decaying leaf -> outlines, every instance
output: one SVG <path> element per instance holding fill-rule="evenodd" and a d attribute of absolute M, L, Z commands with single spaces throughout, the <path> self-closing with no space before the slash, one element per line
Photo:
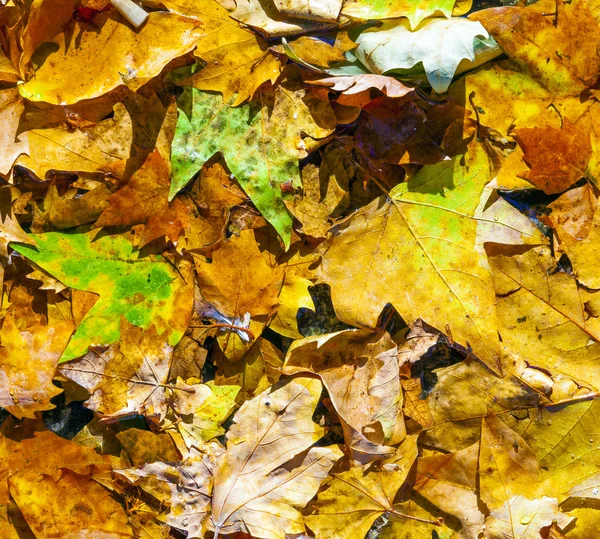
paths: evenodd
<path fill-rule="evenodd" d="M 284 373 L 291 374 L 311 372 L 317 374 L 323 381 L 343 425 L 346 442 L 353 459 L 362 463 L 388 456 L 394 452 L 392 446 L 402 441 L 406 434 L 403 419 L 400 414 L 402 406 L 402 392 L 400 388 L 398 356 L 397 349 L 386 332 L 383 336 L 364 330 L 348 330 L 324 336 L 309 337 L 294 343 L 288 352 L 284 366 Z"/>

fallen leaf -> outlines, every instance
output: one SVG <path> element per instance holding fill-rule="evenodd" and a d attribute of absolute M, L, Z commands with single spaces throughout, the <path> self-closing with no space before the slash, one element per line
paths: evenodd
<path fill-rule="evenodd" d="M 57 34 L 54 39 L 58 47 L 36 71 L 33 78 L 19 87 L 20 94 L 29 100 L 65 105 L 100 96 L 122 85 L 126 86 L 135 91 L 153 77 L 157 75 L 168 62 L 188 52 L 195 46 L 200 34 L 197 20 L 165 12 L 155 12 L 150 14 L 147 22 L 137 33 L 118 15 L 105 16 L 95 32 L 86 31 L 81 23 L 75 23 L 74 31 L 80 31 L 81 38 L 77 47 L 70 47 L 64 33 Z M 87 67 L 89 58 L 94 58 L 95 65 L 100 66 L 100 70 L 90 71 Z"/>
<path fill-rule="evenodd" d="M 457 536 L 463 538 L 474 538 L 478 537 L 484 518 L 478 507 L 477 492 L 477 460 L 480 447 L 478 443 L 454 453 L 435 455 L 418 459 L 417 476 L 414 488 L 416 492 L 448 514 L 456 516 L 460 521 L 462 527 Z M 405 525 L 411 526 L 419 523 L 406 520 Z"/>
<path fill-rule="evenodd" d="M 593 388 L 597 382 L 594 364 L 599 348 L 600 328 L 594 318 L 586 317 L 584 303 L 574 278 L 563 272 L 551 273 L 555 265 L 548 247 L 538 247 L 513 256 L 501 253 L 490 258 L 497 296 L 497 313 L 500 326 L 499 330 L 506 346 L 524 358 L 531 365 L 537 365 L 556 375 L 563 374 Z"/>
<path fill-rule="evenodd" d="M 456 4 L 460 14 L 467 12 L 471 5 L 470 1 L 464 2 L 453 0 L 434 0 L 433 2 L 424 0 L 401 0 L 393 4 L 382 2 L 368 2 L 364 0 L 354 0 L 343 5 L 342 13 L 347 16 L 366 20 L 373 19 L 383 19 L 405 17 L 409 20 L 411 27 L 415 27 L 424 19 L 435 15 L 440 12 L 446 17 L 450 17 Z"/>
<path fill-rule="evenodd" d="M 465 66 L 465 62 L 473 63 L 476 58 L 476 52 L 485 51 L 488 33 L 481 23 L 462 18 L 452 18 L 448 19 L 435 18 L 425 20 L 412 30 L 409 21 L 402 19 L 396 21 L 384 22 L 382 26 L 369 29 L 359 35 L 357 41 L 356 57 L 373 73 L 380 74 L 409 70 L 418 64 L 422 63 L 427 79 L 434 90 L 439 93 L 445 92 L 460 65 L 463 70 L 471 68 Z"/>
<path fill-rule="evenodd" d="M 35 209 L 32 231 L 36 233 L 52 230 L 62 230 L 76 227 L 93 222 L 100 216 L 108 204 L 108 200 L 112 193 L 107 185 L 102 184 L 79 197 L 68 198 L 60 196 L 54 182 L 49 187 L 41 209 L 38 205 Z"/>
<path fill-rule="evenodd" d="M 519 496 L 515 496 L 510 499 L 500 508 L 491 512 L 484 525 L 484 538 L 489 539 L 534 539 L 539 537 L 541 528 L 548 527 L 556 520 L 560 528 L 564 528 L 571 522 L 572 518 L 559 511 L 557 500 L 548 497 L 532 500 Z"/>
<path fill-rule="evenodd" d="M 502 422 L 498 417 L 488 416 L 482 421 L 481 447 L 479 458 L 479 474 L 481 497 L 490 511 L 498 510 L 515 496 L 527 495 L 532 486 L 537 484 L 539 469 L 536 456 L 521 437 Z"/>
<path fill-rule="evenodd" d="M 408 437 L 394 455 L 376 465 L 372 465 L 368 468 L 354 467 L 344 472 L 333 474 L 310 507 L 310 514 L 304 517 L 308 525 L 317 537 L 347 539 L 354 538 L 363 539 L 377 518 L 384 514 L 389 514 L 402 518 L 403 514 L 394 507 L 393 503 L 395 495 L 404 483 L 417 456 L 416 438 Z"/>
<path fill-rule="evenodd" d="M 131 119 L 124 105 L 117 103 L 114 108 L 114 116 L 89 127 L 72 129 L 66 123 L 39 129 L 30 129 L 26 133 L 29 143 L 28 155 L 19 157 L 16 163 L 28 169 L 43 181 L 52 171 L 83 172 L 109 172 L 120 178 L 123 174 L 132 138 L 132 128 Z"/>
<path fill-rule="evenodd" d="M 162 156 L 155 150 L 148 157 L 140 169 L 136 171 L 126 184 L 108 199 L 108 207 L 104 210 L 95 223 L 94 228 L 111 226 L 144 224 L 144 230 L 140 239 L 141 247 L 156 239 L 166 236 L 172 243 L 176 245 L 180 234 L 189 224 L 188 215 L 190 211 L 182 201 L 178 199 L 168 202 L 168 197 L 170 185 L 168 167 Z"/>
<path fill-rule="evenodd" d="M 283 63 L 277 56 L 271 53 L 265 40 L 250 30 L 242 27 L 231 19 L 228 12 L 215 1 L 211 1 L 199 6 L 190 6 L 190 14 L 196 16 L 206 24 L 207 32 L 202 34 L 198 41 L 194 55 L 205 63 L 204 67 L 189 78 L 182 81 L 183 85 L 189 84 L 201 90 L 222 92 L 224 101 L 228 101 L 233 95 L 237 94 L 232 104 L 234 107 L 252 98 L 259 86 L 268 81 L 274 83 L 281 71 Z"/>
<path fill-rule="evenodd" d="M 249 530 L 254 537 L 269 539 L 284 539 L 286 533 L 302 533 L 306 530 L 299 510 L 313 497 L 334 463 L 343 453 L 335 446 L 310 448 L 323 435 L 323 429 L 314 423 L 311 416 L 320 396 L 322 385 L 317 378 L 295 378 L 285 383 L 271 388 L 243 405 L 234 417 L 234 422 L 227 434 L 227 451 L 218 457 L 213 474 L 214 488 L 209 528 L 226 535 L 238 531 Z"/>
<path fill-rule="evenodd" d="M 141 256 L 125 237 L 104 235 L 92 241 L 92 233 L 84 231 L 66 233 L 52 232 L 30 236 L 36 243 L 37 249 L 21 244 L 17 247 L 18 251 L 67 285 L 80 290 L 98 293 L 100 298 L 83 319 L 61 357 L 61 362 L 68 361 L 87 353 L 88 345 L 99 346 L 114 344 L 120 337 L 121 315 L 136 326 L 148 328 L 153 323 L 159 332 L 168 331 L 168 343 L 174 346 L 181 338 L 187 326 L 192 300 L 189 287 L 167 261 L 158 255 L 153 259 Z"/>
<path fill-rule="evenodd" d="M 333 302 L 339 319 L 348 323 L 373 327 L 385 303 L 390 301 L 408 323 L 420 318 L 435 327 L 444 328 L 449 322 L 453 337 L 459 342 L 470 345 L 475 353 L 495 372 L 500 370 L 491 275 L 482 256 L 475 248 L 477 221 L 474 217 L 475 205 L 489 178 L 489 164 L 484 151 L 474 146 L 468 165 L 461 165 L 460 160 L 451 160 L 425 167 L 407 183 L 401 184 L 390 193 L 391 202 L 381 197 L 332 228 L 332 235 L 320 248 L 323 255 L 321 279 L 331 285 Z M 427 283 L 424 287 L 404 288 L 397 280 L 397 271 L 402 271 L 405 276 L 413 275 Z M 482 260 L 477 266 L 471 263 L 474 258 Z"/>
<path fill-rule="evenodd" d="M 597 45 L 600 38 L 600 32 L 584 0 L 571 4 L 558 0 L 556 5 L 557 13 L 557 22 L 556 26 L 543 15 L 535 10 L 516 6 L 489 9 L 474 13 L 469 17 L 482 23 L 510 58 L 516 62 L 533 77 L 538 80 L 552 93 L 557 96 L 577 95 L 587 86 L 594 83 L 598 76 L 599 64 Z"/>
<path fill-rule="evenodd" d="M 118 345 L 111 345 L 105 350 L 93 348 L 82 358 L 62 366 L 61 373 L 88 390 L 91 395 L 85 405 L 90 409 L 96 411 L 106 419 L 132 416 L 136 414 L 143 415 L 158 423 L 166 413 L 165 391 L 168 386 L 167 382 L 173 349 L 165 341 L 165 337 L 159 337 L 154 326 L 145 331 L 122 318 L 120 329 L 120 340 Z"/>
<path fill-rule="evenodd" d="M 553 128 L 522 128 L 514 131 L 517 140 L 524 152 L 524 159 L 532 169 L 520 175 L 545 193 L 552 194 L 563 192 L 585 175 L 592 151 L 589 135 L 572 124 L 569 120 L 565 119 L 562 129 L 558 130 Z"/>
<path fill-rule="evenodd" d="M 407 434 L 401 414 L 402 398 L 399 375 L 398 352 L 388 333 L 381 335 L 364 330 L 347 330 L 323 336 L 308 337 L 294 342 L 288 351 L 283 369 L 286 374 L 315 373 L 320 377 L 342 422 L 346 444 L 354 460 L 362 464 L 391 455 L 394 451 L 393 446 L 402 441 Z"/>
<path fill-rule="evenodd" d="M 221 248 L 214 252 L 210 264 L 197 259 L 196 267 L 200 289 L 203 299 L 211 305 L 223 316 L 231 320 L 241 319 L 248 313 L 252 317 L 268 315 L 275 310 L 284 275 L 284 268 L 280 266 L 272 267 L 263 258 L 256 240 L 255 233 L 251 230 L 243 230 L 238 237 L 232 236 L 224 241 Z"/>
<path fill-rule="evenodd" d="M 230 102 L 222 102 L 220 97 L 189 88 L 185 89 L 177 104 L 182 109 L 173 145 L 172 163 L 173 167 L 170 198 L 183 188 L 204 163 L 218 151 L 222 152 L 233 174 L 261 213 L 275 228 L 287 246 L 290 241 L 292 221 L 285 206 L 281 185 L 290 180 L 295 186 L 299 185 L 298 159 L 302 154 L 303 143 L 300 135 L 301 131 L 315 138 L 324 138 L 331 131 L 316 124 L 309 108 L 302 100 L 306 92 L 292 86 L 287 88 L 282 86 L 274 93 L 259 91 L 257 102 L 232 109 Z M 232 144 L 228 141 L 237 139 L 247 141 L 240 145 Z"/>
<path fill-rule="evenodd" d="M 239 0 L 235 2 L 235 9 L 231 10 L 230 16 L 242 23 L 253 27 L 268 37 L 299 34 L 331 27 L 331 23 L 326 23 L 315 21 L 310 21 L 299 19 L 291 20 L 281 15 L 275 4 L 265 0 Z M 222 5 L 227 8 L 227 0 L 216 0 Z M 333 0 L 337 3 L 338 0 Z"/>
<path fill-rule="evenodd" d="M 17 158 L 23 154 L 28 154 L 30 151 L 27 134 L 18 134 L 18 130 L 20 118 L 24 110 L 24 103 L 16 88 L 8 88 L 0 91 L 0 120 L 3 126 L 2 133 L 0 140 L 0 174 L 8 174 Z"/>
<path fill-rule="evenodd" d="M 2 407 L 19 418 L 27 417 L 34 418 L 35 412 L 55 408 L 49 399 L 61 393 L 61 389 L 52 384 L 59 358 L 66 346 L 73 330 L 73 322 L 67 321 L 59 325 L 45 325 L 39 323 L 22 331 L 18 328 L 12 315 L 8 314 L 4 319 L 0 334 L 0 398 Z"/>

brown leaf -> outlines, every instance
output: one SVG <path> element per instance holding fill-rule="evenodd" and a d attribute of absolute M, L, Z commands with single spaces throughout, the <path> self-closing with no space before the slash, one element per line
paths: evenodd
<path fill-rule="evenodd" d="M 562 193 L 585 174 L 592 152 L 589 134 L 580 129 L 565 118 L 562 129 L 549 128 L 522 128 L 514 131 L 517 141 L 525 153 L 524 159 L 532 170 L 520 175 L 548 194 Z"/>
<path fill-rule="evenodd" d="M 169 203 L 168 196 L 170 185 L 168 167 L 160 153 L 156 149 L 148 157 L 140 169 L 134 173 L 125 186 L 121 187 L 108 201 L 108 206 L 99 217 L 93 227 L 145 224 L 144 230 L 140 239 L 141 247 L 156 239 L 166 236 L 175 245 L 181 232 L 188 224 L 189 208 L 178 198 Z"/>
<path fill-rule="evenodd" d="M 311 337 L 294 342 L 288 351 L 284 367 L 285 374 L 315 373 L 322 379 L 344 427 L 345 440 L 353 459 L 362 464 L 391 455 L 395 450 L 391 447 L 404 439 L 406 432 L 401 412 L 402 402 L 397 349 L 388 333 L 381 336 L 367 330 L 347 330 L 327 335 Z"/>
<path fill-rule="evenodd" d="M 130 323 L 122 317 L 121 322 L 121 340 L 119 344 L 112 345 L 105 349 L 93 349 L 82 358 L 61 366 L 61 373 L 84 387 L 92 394 L 86 403 L 87 407 L 98 412 L 108 418 L 116 418 L 138 413 L 146 415 L 150 419 L 160 421 L 166 412 L 165 392 L 173 348 L 166 343 L 166 335 L 159 336 L 153 325 L 147 331 Z"/>

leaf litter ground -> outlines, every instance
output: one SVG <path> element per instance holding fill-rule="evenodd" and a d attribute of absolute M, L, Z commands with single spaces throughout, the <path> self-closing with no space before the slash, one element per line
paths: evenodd
<path fill-rule="evenodd" d="M 112 0 L 6 0 L 0 2 L 0 281 L 0 537 L 11 539 L 88 538 L 383 539 L 590 539 L 600 530 L 600 283 L 598 276 L 600 209 L 599 1 L 593 0 L 518 2 L 425 1 L 179 0 L 148 1 Z"/>

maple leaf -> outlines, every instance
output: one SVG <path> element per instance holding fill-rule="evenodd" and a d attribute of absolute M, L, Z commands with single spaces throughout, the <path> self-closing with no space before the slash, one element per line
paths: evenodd
<path fill-rule="evenodd" d="M 584 0 L 569 4 L 561 0 L 556 3 L 557 21 L 556 27 L 541 14 L 533 9 L 519 7 L 493 8 L 471 14 L 470 19 L 480 21 L 493 36 L 506 54 L 542 83 L 549 91 L 558 96 L 578 95 L 587 85 L 594 83 L 598 76 L 599 64 L 597 45 L 600 38 L 600 31 L 592 16 Z"/>
<path fill-rule="evenodd" d="M 249 530 L 255 537 L 268 539 L 283 538 L 286 533 L 304 533 L 304 525 L 298 509 L 304 507 L 314 495 L 334 463 L 342 454 L 337 446 L 309 448 L 323 435 L 323 429 L 312 422 L 312 414 L 320 396 L 322 386 L 318 379 L 310 378 L 295 378 L 286 383 L 271 388 L 243 405 L 234 417 L 234 423 L 227 433 L 227 451 L 218 457 L 214 471 L 214 489 L 209 527 L 218 533 L 229 534 L 236 531 Z M 275 504 L 274 511 L 268 510 Z"/>
<path fill-rule="evenodd" d="M 189 78 L 181 81 L 182 85 L 191 85 L 201 90 L 214 90 L 223 94 L 223 98 L 226 102 L 235 94 L 234 107 L 251 98 L 261 84 L 267 81 L 274 83 L 281 71 L 283 65 L 280 59 L 269 51 L 265 40 L 248 29 L 243 28 L 229 17 L 229 13 L 215 1 L 204 2 L 201 7 L 196 3 L 164 2 L 169 7 L 197 17 L 205 23 L 207 30 L 198 40 L 194 55 L 205 63 L 204 67 Z"/>
<path fill-rule="evenodd" d="M 119 539 L 133 536 L 124 510 L 105 488 L 95 481 L 94 477 L 111 470 L 114 464 L 113 457 L 99 455 L 93 449 L 84 447 L 63 439 L 50 431 L 42 431 L 16 442 L 4 436 L 0 437 L 0 461 L 4 470 L 11 470 L 2 477 L 3 490 L 13 498 L 28 528 L 37 537 L 59 536 L 66 537 L 81 537 L 99 535 L 112 539 Z"/>
<path fill-rule="evenodd" d="M 461 18 L 445 19 L 428 19 L 412 31 L 408 22 L 404 20 L 384 23 L 381 27 L 369 29 L 359 35 L 357 41 L 356 57 L 373 73 L 383 74 L 392 72 L 396 73 L 411 69 L 417 64 L 422 63 L 427 78 L 433 89 L 439 93 L 446 91 L 460 64 L 463 71 L 473 67 L 477 52 L 486 52 L 488 33 L 480 23 Z"/>
<path fill-rule="evenodd" d="M 86 402 L 86 406 L 109 419 L 136 414 L 144 415 L 159 422 L 166 412 L 165 394 L 173 348 L 157 335 L 154 325 L 145 331 L 131 324 L 123 317 L 120 326 L 120 340 L 118 345 L 113 345 L 104 351 L 100 349 L 92 349 L 82 358 L 64 365 L 60 370 L 63 374 L 89 391 L 91 396 Z M 184 387 L 184 391 L 194 391 Z"/>
<path fill-rule="evenodd" d="M 563 192 L 569 187 L 585 175 L 592 151 L 589 135 L 572 124 L 569 120 L 565 119 L 562 129 L 544 128 L 522 128 L 514 131 L 517 141 L 524 151 L 524 159 L 532 169 L 521 176 L 548 194 L 553 194 Z"/>
<path fill-rule="evenodd" d="M 364 463 L 387 456 L 394 452 L 391 446 L 401 442 L 407 433 L 400 413 L 402 402 L 399 375 L 398 353 L 388 333 L 382 336 L 363 330 L 347 330 L 323 336 L 316 336 L 297 341 L 289 348 L 283 371 L 288 374 L 313 372 L 321 378 L 344 427 L 346 444 L 355 460 Z"/>
<path fill-rule="evenodd" d="M 45 179 L 52 170 L 76 172 L 110 172 L 119 177 L 123 174 L 132 138 L 131 118 L 123 104 L 117 103 L 114 107 L 114 116 L 94 125 L 72 129 L 65 123 L 39 128 L 33 128 L 26 131 L 29 147 L 28 155 L 19 157 L 17 163 L 33 172 L 38 178 Z"/>
<path fill-rule="evenodd" d="M 414 488 L 416 492 L 448 514 L 456 516 L 460 521 L 462 526 L 459 537 L 478 537 L 484 518 L 478 507 L 477 492 L 477 460 L 480 447 L 477 443 L 454 453 L 434 455 L 418 459 L 417 476 Z M 425 528 L 424 524 L 413 520 L 407 520 L 402 523 L 403 527 L 398 526 L 399 531 L 403 529 L 407 531 L 414 527 L 420 527 L 431 533 L 432 529 L 431 524 Z"/>
<path fill-rule="evenodd" d="M 139 252 L 135 252 L 131 243 L 123 236 L 101 236 L 92 241 L 92 232 L 83 230 L 68 233 L 52 232 L 30 236 L 36 243 L 37 249 L 21 244 L 15 246 L 18 251 L 67 285 L 77 289 L 99 293 L 100 298 L 82 320 L 60 360 L 67 361 L 86 354 L 89 345 L 99 346 L 112 344 L 119 339 L 121 315 L 138 327 L 148 327 L 154 323 L 159 331 L 168 330 L 168 341 L 172 346 L 179 341 L 186 328 L 191 306 L 191 295 L 180 274 L 158 254 L 154 259 L 142 257 Z"/>
<path fill-rule="evenodd" d="M 0 174 L 8 174 L 12 167 L 14 162 L 20 155 L 29 153 L 30 149 L 27 135 L 17 135 L 20 118 L 24 110 L 24 103 L 18 92 L 15 88 L 0 90 L 0 121 L 3 126 L 2 134 L 0 140 Z"/>
<path fill-rule="evenodd" d="M 51 398 L 63 391 L 52 384 L 59 358 L 66 346 L 73 330 L 73 322 L 67 321 L 58 325 L 35 325 L 22 331 L 18 328 L 13 317 L 9 314 L 4 319 L 0 334 L 0 401 L 5 409 L 17 417 L 35 417 L 33 412 L 55 408 L 50 402 Z"/>
<path fill-rule="evenodd" d="M 261 213 L 275 228 L 288 247 L 290 241 L 292 220 L 285 207 L 281 184 L 291 180 L 295 186 L 299 185 L 298 158 L 303 154 L 300 150 L 303 145 L 300 135 L 301 131 L 317 139 L 329 135 L 330 130 L 319 126 L 315 121 L 308 106 L 302 101 L 305 91 L 293 86 L 280 86 L 274 93 L 259 90 L 257 102 L 232 109 L 231 102 L 222 102 L 220 97 L 187 87 L 177 103 L 182 112 L 179 117 L 172 153 L 173 174 L 171 184 L 170 199 L 183 188 L 206 161 L 216 153 L 221 152 L 233 174 Z M 230 141 L 239 141 L 232 145 Z"/>
<path fill-rule="evenodd" d="M 571 522 L 572 518 L 559 511 L 557 500 L 548 497 L 532 500 L 523 497 L 515 496 L 510 499 L 501 508 L 491 512 L 484 526 L 484 536 L 488 539 L 503 539 L 507 537 L 515 539 L 533 539 L 539 537 L 541 528 L 549 526 L 556 520 L 560 528 L 564 528 Z"/>
<path fill-rule="evenodd" d="M 555 264 L 548 247 L 538 247 L 513 256 L 500 252 L 490 258 L 497 296 L 497 312 L 500 325 L 499 329 L 506 347 L 528 359 L 530 365 L 537 365 L 556 375 L 562 374 L 594 388 L 597 383 L 594 362 L 599 350 L 600 326 L 595 318 L 586 316 L 582 299 L 575 280 L 565 272 L 550 273 Z"/>
<path fill-rule="evenodd" d="M 140 240 L 141 247 L 158 238 L 166 236 L 176 245 L 180 232 L 188 225 L 189 208 L 177 198 L 170 203 L 167 200 L 170 186 L 168 166 L 156 149 L 148 157 L 142 166 L 132 176 L 127 183 L 108 199 L 108 207 L 104 210 L 95 223 L 94 228 L 110 226 L 145 224 Z"/>
<path fill-rule="evenodd" d="M 264 0 L 238 0 L 235 4 L 235 9 L 230 12 L 231 17 L 242 23 L 253 27 L 268 37 L 304 33 L 311 31 L 328 28 L 332 26 L 331 22 L 326 22 L 312 21 L 300 19 L 289 19 L 281 14 L 274 3 Z M 227 0 L 216 0 L 227 8 L 228 3 Z M 333 0 L 335 6 L 339 0 Z"/>
<path fill-rule="evenodd" d="M 333 228 L 331 237 L 320 247 L 323 254 L 321 279 L 331 285 L 333 302 L 340 319 L 348 323 L 373 327 L 384 305 L 389 301 L 410 324 L 419 317 L 438 328 L 450 327 L 453 335 L 459 342 L 469 343 L 475 353 L 493 370 L 500 371 L 491 274 L 483 257 L 475 248 L 477 221 L 474 217 L 477 201 L 489 179 L 489 163 L 483 150 L 473 146 L 472 154 L 466 154 L 470 165 L 462 166 L 459 160 L 452 160 L 425 167 L 407 183 L 398 185 L 390 194 L 391 201 L 379 198 Z M 408 278 L 424 280 L 426 286 L 404 288 L 396 277 L 399 270 Z M 481 264 L 472 264 L 462 259 L 480 258 Z"/>
<path fill-rule="evenodd" d="M 393 501 L 396 494 L 406 479 L 417 454 L 416 439 L 411 436 L 403 442 L 396 454 L 381 462 L 378 467 L 367 468 L 355 467 L 343 472 L 334 474 L 327 482 L 315 501 L 311 505 L 311 513 L 304 517 L 308 525 L 315 533 L 317 537 L 347 539 L 364 537 L 376 519 L 383 514 L 391 514 L 402 518 L 404 515 L 394 508 Z"/>
<path fill-rule="evenodd" d="M 119 14 L 105 17 L 97 32 L 81 32 L 82 37 L 77 47 L 70 47 L 65 32 L 54 36 L 59 48 L 36 70 L 34 78 L 19 86 L 20 94 L 32 101 L 45 101 L 49 103 L 66 105 L 97 97 L 122 85 L 136 90 L 159 73 L 169 61 L 188 52 L 194 47 L 199 36 L 199 21 L 172 13 L 157 12 L 150 14 L 147 22 L 137 33 L 121 21 Z M 88 58 L 93 58 L 96 65 L 101 66 L 101 70 L 93 72 L 86 68 Z M 161 46 L 154 47 L 155 42 Z M 76 23 L 76 28 L 82 23 Z"/>
<path fill-rule="evenodd" d="M 54 182 L 49 187 L 41 208 L 36 205 L 34 216 L 34 221 L 32 225 L 32 231 L 38 233 L 50 230 L 62 230 L 76 227 L 93 222 L 100 216 L 108 204 L 108 199 L 113 192 L 105 184 L 101 184 L 79 197 L 60 197 Z"/>
<path fill-rule="evenodd" d="M 436 0 L 432 2 L 424 0 L 401 0 L 393 4 L 379 1 L 372 2 L 368 2 L 364 0 L 356 0 L 351 2 L 346 2 L 342 10 L 343 14 L 348 16 L 367 20 L 372 19 L 382 19 L 406 17 L 410 23 L 410 26 L 414 28 L 424 19 L 440 12 L 446 17 L 450 17 L 456 4 L 456 15 L 460 15 L 466 13 L 471 8 L 471 1 L 462 2 L 455 0 Z"/>

